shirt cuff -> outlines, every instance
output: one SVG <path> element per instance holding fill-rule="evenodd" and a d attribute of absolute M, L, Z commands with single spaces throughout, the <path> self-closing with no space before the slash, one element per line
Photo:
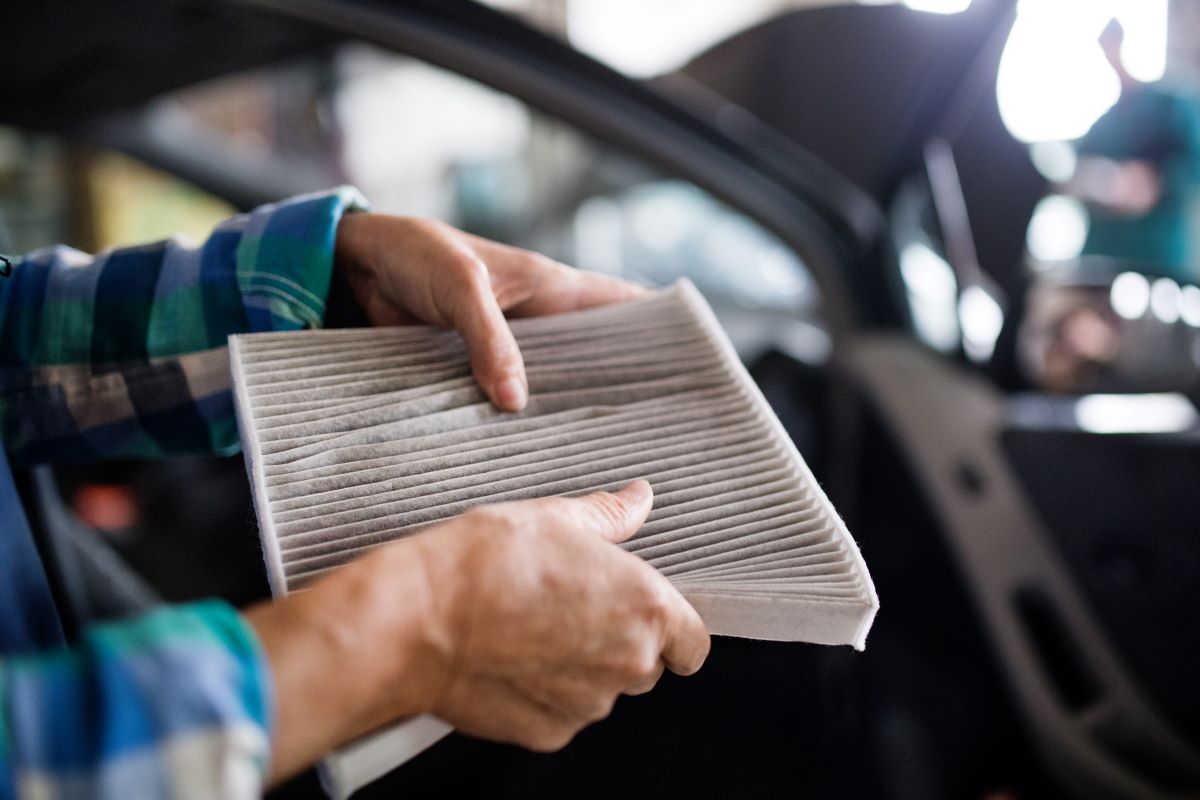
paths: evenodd
<path fill-rule="evenodd" d="M 249 331 L 276 331 L 322 327 L 334 265 L 334 252 L 338 223 L 345 212 L 368 210 L 368 203 L 355 188 L 344 186 L 330 191 L 296 197 L 279 203 L 260 207 L 251 212 L 236 251 L 237 282 L 247 314 Z"/>
<path fill-rule="evenodd" d="M 43 796 L 135 796 L 147 791 L 172 795 L 184 787 L 197 796 L 256 799 L 262 793 L 271 746 L 274 695 L 265 655 L 253 630 L 233 608 L 220 600 L 162 608 L 135 619 L 90 627 L 74 648 L 0 661 L 1 744 L 6 744 L 7 777 L 18 795 Z"/>

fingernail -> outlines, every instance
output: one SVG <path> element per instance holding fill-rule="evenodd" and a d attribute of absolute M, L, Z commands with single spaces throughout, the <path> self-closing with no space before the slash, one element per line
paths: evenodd
<path fill-rule="evenodd" d="M 637 501 L 639 502 L 652 495 L 652 488 L 647 481 L 640 479 L 632 482 L 623 487 L 622 491 L 633 493 Z"/>
<path fill-rule="evenodd" d="M 504 408 L 519 411 L 526 405 L 527 397 L 526 389 L 523 383 L 516 377 L 510 377 L 503 380 L 496 386 L 495 393 L 497 403 Z"/>

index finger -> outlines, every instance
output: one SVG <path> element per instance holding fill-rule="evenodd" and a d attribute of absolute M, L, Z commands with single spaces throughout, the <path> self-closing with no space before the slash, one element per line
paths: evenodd
<path fill-rule="evenodd" d="M 497 270 L 508 269 L 511 273 L 525 276 L 529 279 L 527 296 L 505 308 L 512 317 L 528 317 L 554 314 L 633 300 L 651 293 L 650 289 L 616 277 L 574 268 L 522 249 L 483 240 L 476 240 L 476 247 L 486 254 L 487 259 Z"/>
<path fill-rule="evenodd" d="M 517 343 L 491 289 L 486 265 L 479 261 L 471 280 L 462 292 L 454 306 L 451 322 L 463 337 L 474 374 L 481 387 L 498 408 L 508 411 L 519 411 L 524 408 L 528 397 L 527 381 L 522 357 Z"/>

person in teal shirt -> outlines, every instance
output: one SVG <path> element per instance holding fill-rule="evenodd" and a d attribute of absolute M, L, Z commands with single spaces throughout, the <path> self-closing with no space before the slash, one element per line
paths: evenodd
<path fill-rule="evenodd" d="M 1077 145 L 1079 164 L 1069 189 L 1089 206 L 1090 226 L 1082 253 L 1124 260 L 1146 272 L 1169 276 L 1182 281 L 1195 281 L 1200 275 L 1200 251 L 1194 234 L 1200 207 L 1200 105 L 1191 91 L 1161 83 L 1142 83 L 1129 74 L 1120 55 L 1125 32 L 1115 18 L 1102 33 L 1099 42 L 1121 82 L 1121 94 L 1115 105 L 1098 119 Z"/>

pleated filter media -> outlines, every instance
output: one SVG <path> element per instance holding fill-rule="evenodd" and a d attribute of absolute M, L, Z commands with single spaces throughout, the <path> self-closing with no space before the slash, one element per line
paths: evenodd
<path fill-rule="evenodd" d="M 510 322 L 526 364 L 530 397 L 523 413 L 496 411 L 473 380 L 463 342 L 456 332 L 424 327 L 328 330 L 234 336 L 230 345 L 239 419 L 271 587 L 281 597 L 369 550 L 485 503 L 614 489 L 642 477 L 654 487 L 654 508 L 642 529 L 623 545 L 658 569 L 689 599 L 714 634 L 862 647 L 879 603 L 867 569 L 850 535 L 743 366 L 706 302 L 689 282 L 684 282 L 630 303 Z M 327 790 L 341 798 L 415 754 L 450 730 L 441 721 L 420 717 L 344 748 L 322 764 Z"/>

